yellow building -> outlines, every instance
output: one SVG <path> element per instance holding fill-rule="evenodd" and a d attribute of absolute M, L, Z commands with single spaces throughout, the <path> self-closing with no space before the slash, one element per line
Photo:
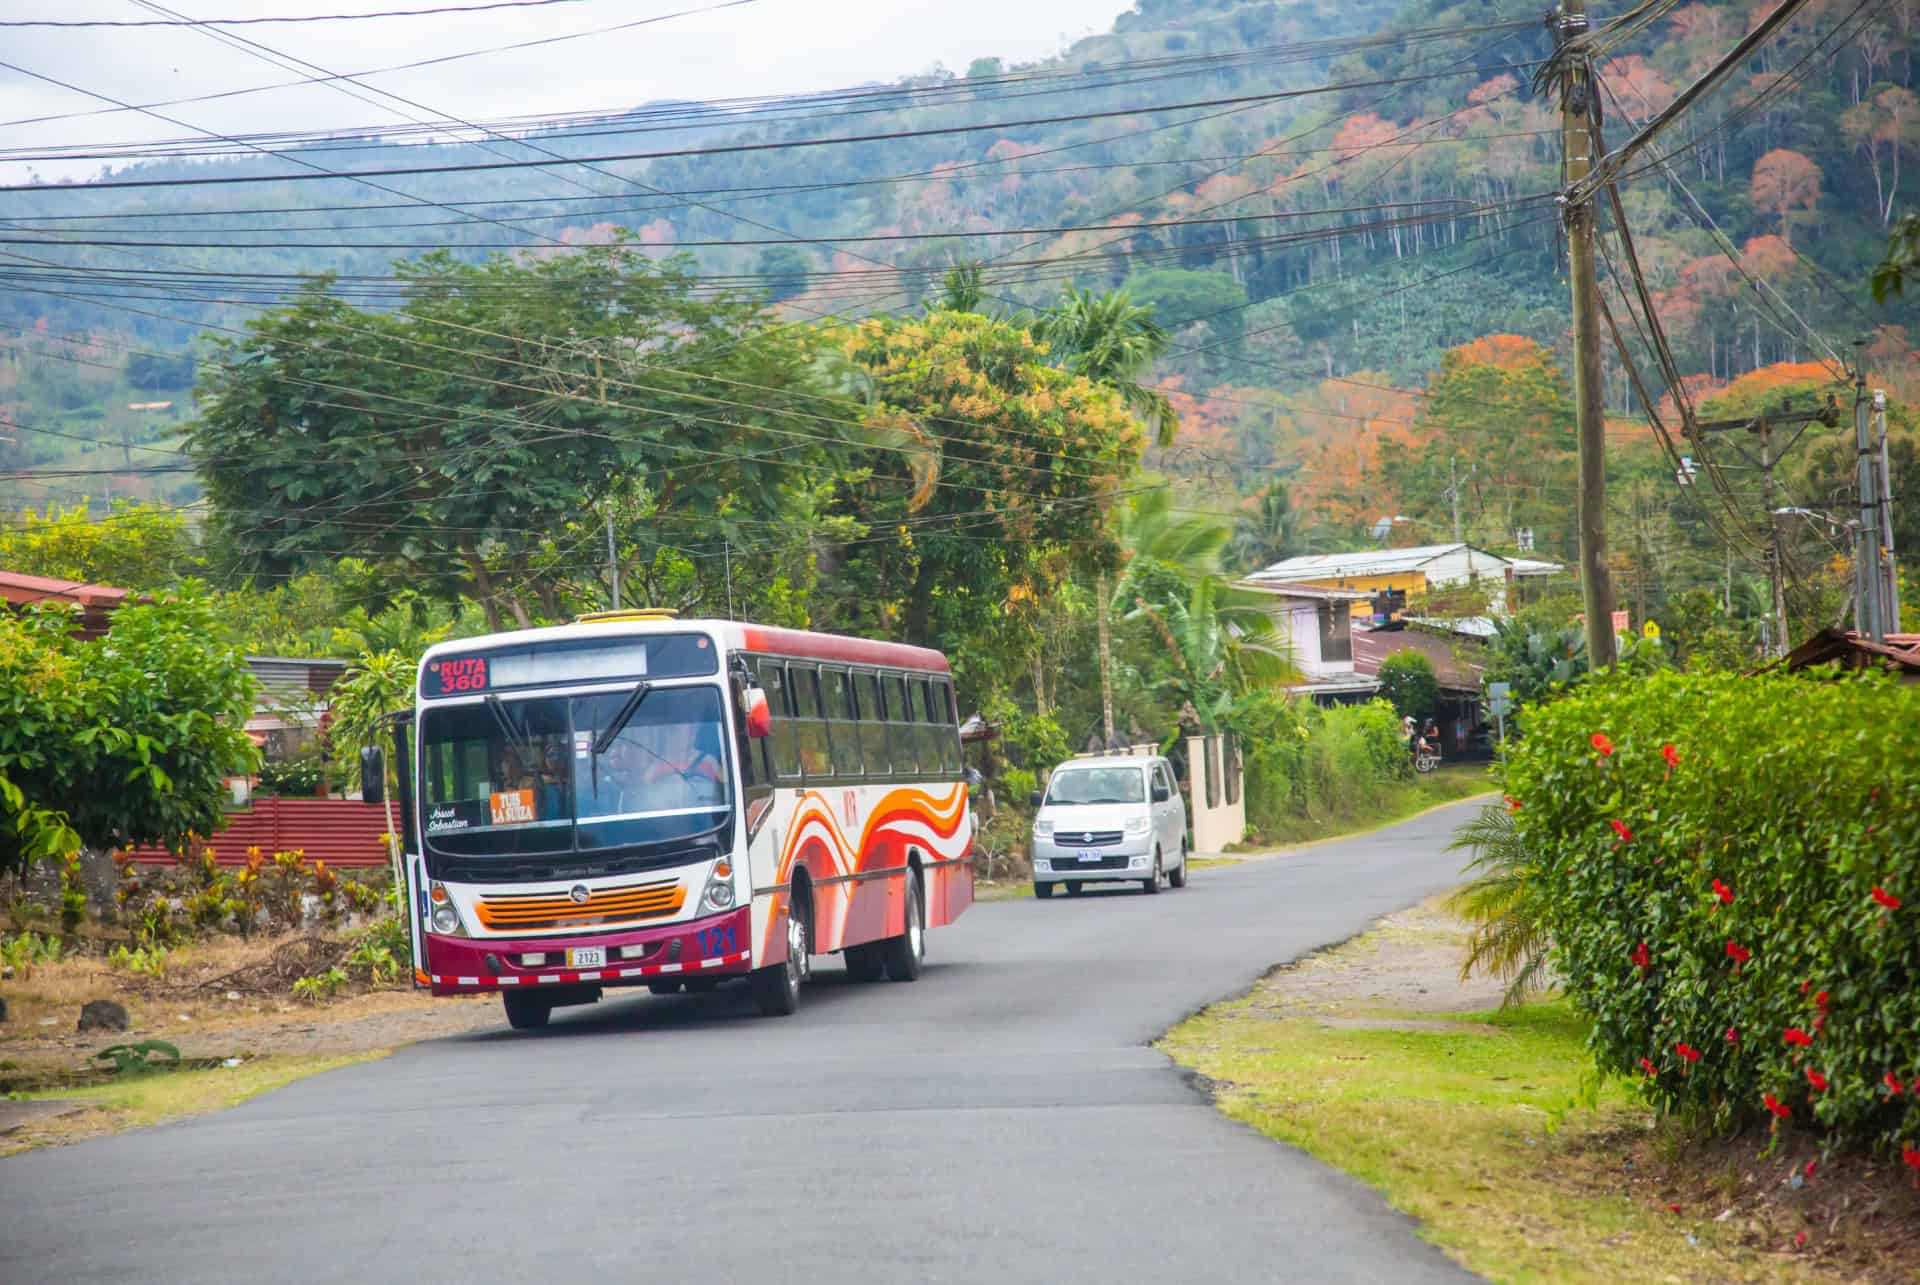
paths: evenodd
<path fill-rule="evenodd" d="M 1417 611 L 1416 600 L 1433 590 L 1482 583 L 1489 589 L 1495 614 L 1504 614 L 1507 591 L 1516 575 L 1548 575 L 1560 570 L 1559 564 L 1510 559 L 1460 543 L 1335 554 L 1309 555 L 1287 559 L 1245 577 L 1249 581 L 1354 591 L 1375 595 L 1397 590 L 1405 595 L 1409 611 Z M 1350 608 L 1355 619 L 1369 619 L 1375 614 L 1372 601 L 1355 601 Z"/>

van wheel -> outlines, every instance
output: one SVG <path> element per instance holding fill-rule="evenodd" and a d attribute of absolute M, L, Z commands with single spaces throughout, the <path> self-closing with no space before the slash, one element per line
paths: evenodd
<path fill-rule="evenodd" d="M 1083 890 L 1083 882 L 1076 880 L 1070 880 L 1066 882 L 1066 888 L 1069 896 L 1077 897 L 1081 895 Z"/>
<path fill-rule="evenodd" d="M 1174 889 L 1184 888 L 1187 883 L 1188 872 L 1187 867 L 1188 856 L 1184 842 L 1181 847 L 1179 864 L 1168 876 L 1169 886 Z"/>
<path fill-rule="evenodd" d="M 908 871 L 904 928 L 901 934 L 882 943 L 885 969 L 890 979 L 896 982 L 912 982 L 921 974 L 924 959 L 924 916 L 921 903 L 920 880 L 918 872 Z"/>
<path fill-rule="evenodd" d="M 1039 899 L 1048 899 L 1053 895 L 1055 884 L 1051 881 L 1040 881 L 1036 880 L 1033 885 L 1035 897 Z"/>
<path fill-rule="evenodd" d="M 880 981 L 885 970 L 885 961 L 879 943 L 869 943 L 846 948 L 843 952 L 843 960 L 849 981 L 859 983 L 870 983 Z"/>
<path fill-rule="evenodd" d="M 548 1024 L 553 1007 L 545 997 L 525 992 L 503 992 L 502 998 L 507 1019 L 511 1028 L 518 1030 L 530 1030 L 544 1028 Z"/>
<path fill-rule="evenodd" d="M 1156 849 L 1154 856 L 1152 873 L 1142 883 L 1143 892 L 1150 895 L 1159 893 L 1162 874 L 1162 857 L 1160 851 Z"/>

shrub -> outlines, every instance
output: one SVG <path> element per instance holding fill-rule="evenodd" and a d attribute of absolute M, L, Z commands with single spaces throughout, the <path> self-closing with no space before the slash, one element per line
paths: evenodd
<path fill-rule="evenodd" d="M 257 788 L 261 793 L 289 797 L 313 797 L 319 793 L 323 777 L 323 766 L 318 758 L 300 758 L 291 760 L 267 762 L 262 764 L 257 775 Z"/>
<path fill-rule="evenodd" d="M 315 1003 L 338 994 L 346 988 L 351 980 L 347 972 L 336 966 L 318 974 L 300 978 L 293 983 L 292 990 L 294 997 L 308 1003 Z"/>
<path fill-rule="evenodd" d="M 1439 685 L 1433 666 L 1427 657 L 1419 651 L 1403 650 L 1389 655 L 1380 665 L 1377 677 L 1382 695 L 1400 716 L 1411 716 L 1417 721 L 1424 721 L 1438 709 Z"/>
<path fill-rule="evenodd" d="M 1727 1126 L 1764 1113 L 1847 1140 L 1920 1147 L 1920 1095 L 1909 1090 L 1920 1069 L 1920 863 L 1920 690 L 1873 676 L 1845 681 L 1667 672 L 1632 680 L 1600 679 L 1528 714 L 1528 738 L 1509 758 L 1507 780 L 1535 904 L 1552 942 L 1553 966 L 1574 1005 L 1594 1020 L 1590 1046 L 1602 1073 L 1640 1076 L 1648 1098 L 1661 1108 Z"/>

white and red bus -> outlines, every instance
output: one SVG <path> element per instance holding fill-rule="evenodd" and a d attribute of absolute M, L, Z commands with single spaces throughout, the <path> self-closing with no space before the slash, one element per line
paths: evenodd
<path fill-rule="evenodd" d="M 726 621 L 677 620 L 661 612 L 602 613 L 565 627 L 523 630 L 436 645 L 421 660 L 414 714 L 394 742 L 413 770 L 399 774 L 406 821 L 402 855 L 416 982 L 439 996 L 498 990 L 515 1028 L 542 1027 L 555 1007 L 596 1001 L 606 987 L 704 990 L 745 977 L 764 1013 L 793 1013 L 816 955 L 841 952 L 852 979 L 914 981 L 922 967 L 926 929 L 950 923 L 972 902 L 971 823 L 951 674 L 942 654 L 922 648 Z"/>

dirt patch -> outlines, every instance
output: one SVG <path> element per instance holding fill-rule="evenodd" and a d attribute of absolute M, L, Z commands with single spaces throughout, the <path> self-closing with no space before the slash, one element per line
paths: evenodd
<path fill-rule="evenodd" d="M 1388 916 L 1362 936 L 1273 971 L 1258 985 L 1254 1006 L 1270 1016 L 1312 1017 L 1327 1026 L 1366 1026 L 1411 1029 L 1462 1029 L 1458 1023 L 1426 1022 L 1401 1016 L 1400 1011 L 1459 1013 L 1489 1010 L 1499 1006 L 1505 987 L 1494 978 L 1460 978 L 1467 928 L 1444 910 L 1441 896 L 1413 908 Z"/>

